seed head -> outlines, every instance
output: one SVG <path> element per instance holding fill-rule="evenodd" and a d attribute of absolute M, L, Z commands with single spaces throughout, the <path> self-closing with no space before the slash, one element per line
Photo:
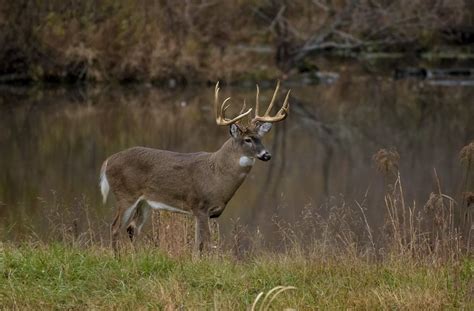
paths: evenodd
<path fill-rule="evenodd" d="M 385 175 L 391 174 L 396 175 L 398 171 L 400 157 L 398 153 L 395 149 L 379 149 L 373 156 L 373 160 L 375 163 L 377 170 L 381 173 Z"/>
<path fill-rule="evenodd" d="M 460 152 L 460 160 L 462 164 L 468 165 L 474 162 L 474 142 L 472 142 L 462 148 Z"/>
<path fill-rule="evenodd" d="M 474 208 L 474 192 L 464 192 L 464 196 L 466 203 L 468 207 L 472 205 Z"/>

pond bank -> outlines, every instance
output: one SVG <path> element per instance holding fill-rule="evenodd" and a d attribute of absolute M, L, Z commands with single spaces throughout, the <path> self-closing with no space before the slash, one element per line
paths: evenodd
<path fill-rule="evenodd" d="M 312 56 L 297 68 L 284 73 L 273 65 L 267 65 L 251 68 L 237 75 L 224 75 L 216 78 L 227 84 L 238 86 L 249 86 L 259 82 L 262 86 L 271 86 L 277 79 L 282 80 L 292 85 L 320 83 L 331 83 L 338 79 L 340 74 L 348 73 L 350 74 L 388 76 L 397 79 L 411 78 L 428 79 L 461 79 L 474 80 L 474 53 L 467 53 L 459 51 L 443 52 L 428 52 L 416 54 L 393 52 L 343 52 L 333 51 Z M 155 86 L 173 88 L 188 85 L 209 85 L 214 83 L 212 76 L 200 75 L 188 76 L 175 72 L 161 77 L 137 75 L 131 75 L 126 78 L 122 78 L 118 76 L 110 76 L 106 79 L 98 79 L 87 75 L 88 68 L 84 68 L 84 76 L 77 76 L 66 68 L 62 71 L 38 75 L 33 72 L 17 73 L 0 73 L 0 85 L 10 85 L 14 86 L 29 85 L 111 85 L 149 84 Z"/>

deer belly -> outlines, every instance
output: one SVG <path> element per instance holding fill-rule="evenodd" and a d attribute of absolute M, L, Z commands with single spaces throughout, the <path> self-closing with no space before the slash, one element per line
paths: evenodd
<path fill-rule="evenodd" d="M 172 212 L 182 213 L 190 215 L 192 214 L 191 212 L 187 211 L 174 207 L 168 205 L 164 203 L 155 201 L 147 200 L 146 201 L 151 208 L 159 210 L 164 210 Z"/>

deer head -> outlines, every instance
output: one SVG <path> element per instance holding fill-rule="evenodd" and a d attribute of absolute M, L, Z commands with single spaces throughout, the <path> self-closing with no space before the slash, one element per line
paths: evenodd
<path fill-rule="evenodd" d="M 255 115 L 246 125 L 241 121 L 252 112 L 252 108 L 245 111 L 246 105 L 245 100 L 239 115 L 231 119 L 225 118 L 225 112 L 230 104 L 226 103 L 230 100 L 230 97 L 226 98 L 219 107 L 219 82 L 215 87 L 215 100 L 214 105 L 216 121 L 218 125 L 229 126 L 231 136 L 239 147 L 242 154 L 252 159 L 257 158 L 263 161 L 267 161 L 271 159 L 271 155 L 266 149 L 261 140 L 264 135 L 270 131 L 273 123 L 284 120 L 288 116 L 289 110 L 289 104 L 288 100 L 290 91 L 288 91 L 283 104 L 279 111 L 275 115 L 271 116 L 270 114 L 274 105 L 279 88 L 281 82 L 278 82 L 269 105 L 263 115 L 259 115 L 259 87 L 257 84 L 255 111 Z"/>

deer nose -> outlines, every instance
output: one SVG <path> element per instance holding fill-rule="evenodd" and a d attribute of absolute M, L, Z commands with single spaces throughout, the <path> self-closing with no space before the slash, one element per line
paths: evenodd
<path fill-rule="evenodd" d="M 259 159 L 263 161 L 269 161 L 271 158 L 271 154 L 267 151 L 263 151 L 265 152 L 261 152 L 258 156 Z"/>

